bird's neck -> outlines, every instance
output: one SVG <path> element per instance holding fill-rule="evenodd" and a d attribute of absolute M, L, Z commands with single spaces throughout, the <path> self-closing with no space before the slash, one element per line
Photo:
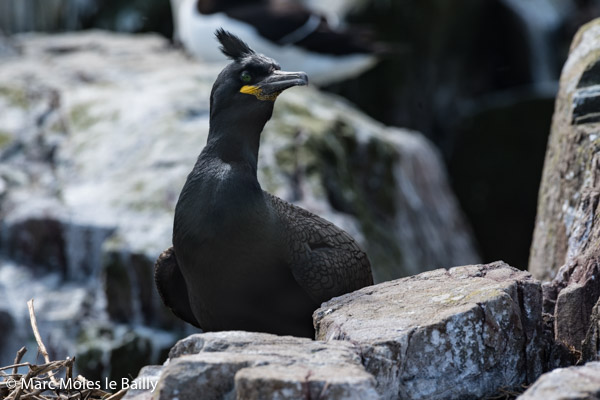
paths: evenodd
<path fill-rule="evenodd" d="M 247 165 L 256 174 L 261 133 L 270 116 L 259 120 L 255 117 L 251 119 L 238 117 L 232 117 L 226 120 L 222 118 L 217 118 L 211 116 L 209 132 L 207 143 L 205 150 L 227 163 L 236 163 Z"/>

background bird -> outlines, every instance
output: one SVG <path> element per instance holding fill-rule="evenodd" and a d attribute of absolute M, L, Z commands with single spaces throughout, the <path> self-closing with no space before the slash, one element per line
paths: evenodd
<path fill-rule="evenodd" d="M 193 55 L 205 61 L 215 62 L 223 60 L 217 49 L 204 39 L 221 26 L 241 37 L 245 37 L 257 52 L 265 54 L 277 54 L 283 68 L 298 68 L 307 72 L 311 77 L 311 82 L 321 85 L 329 84 L 355 77 L 376 64 L 379 54 L 385 54 L 388 49 L 383 45 L 372 40 L 369 34 L 363 29 L 345 29 L 338 25 L 331 13 L 326 16 L 321 12 L 311 10 L 298 1 L 282 0 L 171 0 L 174 22 L 174 37 Z"/>
<path fill-rule="evenodd" d="M 255 52 L 236 36 L 223 30 L 217 30 L 216 35 L 221 44 L 221 51 L 233 61 L 220 73 L 213 86 L 210 102 L 210 124 L 208 140 L 183 188 L 176 207 L 173 234 L 173 247 L 162 254 L 156 263 L 155 280 L 163 301 L 181 318 L 205 331 L 224 330 L 245 330 L 313 337 L 312 312 L 325 300 L 373 284 L 369 259 L 347 233 L 325 220 L 263 191 L 257 179 L 257 165 L 260 136 L 264 126 L 271 116 L 276 98 L 284 89 L 309 83 L 304 72 L 283 72 L 276 61 Z"/>

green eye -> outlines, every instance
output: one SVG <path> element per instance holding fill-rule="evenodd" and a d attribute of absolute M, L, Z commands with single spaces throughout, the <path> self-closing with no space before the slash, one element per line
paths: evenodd
<path fill-rule="evenodd" d="M 252 79 L 251 75 L 246 71 L 244 71 L 243 73 L 242 71 L 241 78 L 242 82 L 247 83 L 249 83 Z"/>

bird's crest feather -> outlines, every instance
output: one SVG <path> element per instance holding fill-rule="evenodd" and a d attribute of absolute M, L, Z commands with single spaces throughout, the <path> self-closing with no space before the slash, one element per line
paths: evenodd
<path fill-rule="evenodd" d="M 223 28 L 216 29 L 215 35 L 217 39 L 221 44 L 220 49 L 227 57 L 235 61 L 239 61 L 245 57 L 255 54 L 255 52 L 243 41 L 238 37 L 229 32 L 224 30 Z"/>

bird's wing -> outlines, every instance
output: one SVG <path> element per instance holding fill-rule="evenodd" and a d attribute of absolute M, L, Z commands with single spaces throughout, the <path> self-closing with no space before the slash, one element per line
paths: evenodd
<path fill-rule="evenodd" d="M 189 301 L 187 287 L 184 278 L 180 271 L 175 254 L 174 247 L 170 248 L 161 253 L 155 264 L 154 275 L 155 284 L 164 304 L 179 318 L 199 328 L 201 328 L 192 312 Z"/>
<path fill-rule="evenodd" d="M 290 4 L 280 5 L 276 3 L 268 3 L 264 4 L 255 4 L 228 8 L 224 10 L 229 17 L 245 22 L 255 27 L 262 36 L 281 45 L 288 45 L 293 44 L 311 51 L 319 53 L 340 55 L 358 54 L 369 54 L 374 52 L 373 41 L 365 39 L 365 35 L 357 34 L 352 30 L 337 30 L 330 27 L 325 17 L 309 10 L 298 4 Z"/>
<path fill-rule="evenodd" d="M 315 302 L 321 303 L 335 297 L 373 284 L 370 262 L 353 238 L 344 231 L 331 223 L 299 207 L 293 205 L 265 192 L 265 198 L 282 221 L 285 228 L 284 234 L 287 247 L 290 251 L 290 260 L 292 272 L 296 280 Z"/>

